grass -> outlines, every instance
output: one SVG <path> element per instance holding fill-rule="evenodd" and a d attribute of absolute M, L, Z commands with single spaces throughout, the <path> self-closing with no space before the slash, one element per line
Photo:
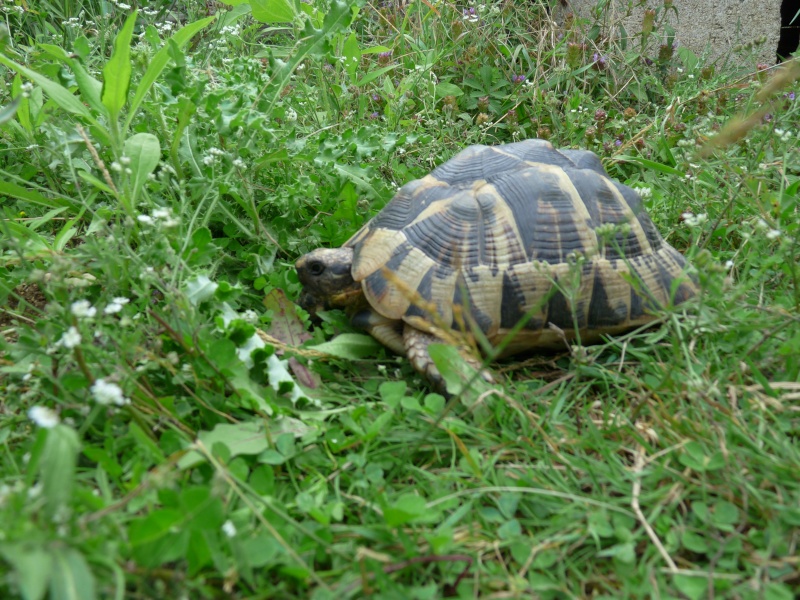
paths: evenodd
<path fill-rule="evenodd" d="M 423 2 L 400 9 L 356 3 L 268 4 L 210 10 L 206 2 L 158 3 L 136 14 L 118 4 L 87 1 L 53 6 L 41 1 L 5 13 L 9 29 L 0 42 L 0 198 L 0 394 L 0 551 L 2 596 L 28 598 L 346 598 L 533 597 L 790 599 L 800 594 L 800 449 L 800 253 L 797 103 L 794 70 L 759 67 L 746 54 L 711 61 L 673 43 L 674 9 L 657 9 L 649 33 L 619 41 L 604 36 L 605 15 L 553 25 L 545 3 L 498 2 L 469 8 Z M 695 302 L 663 313 L 659 326 L 562 354 L 526 357 L 493 366 L 500 382 L 491 393 L 451 403 L 429 390 L 408 365 L 351 328 L 335 311 L 317 326 L 292 302 L 300 292 L 292 262 L 313 247 L 341 245 L 408 180 L 420 177 L 470 143 L 496 144 L 532 137 L 598 152 L 611 175 L 638 189 L 662 234 L 691 259 L 703 290 Z"/>

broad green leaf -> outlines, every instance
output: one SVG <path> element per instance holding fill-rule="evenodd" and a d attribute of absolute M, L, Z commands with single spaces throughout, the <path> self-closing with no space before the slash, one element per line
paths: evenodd
<path fill-rule="evenodd" d="M 368 72 L 363 78 L 358 81 L 356 85 L 360 87 L 364 86 L 370 83 L 382 75 L 395 69 L 398 65 L 390 65 L 374 71 Z"/>
<path fill-rule="evenodd" d="M 69 426 L 61 424 L 49 429 L 43 454 L 39 465 L 44 497 L 51 515 L 55 513 L 70 500 L 74 482 L 77 457 L 80 450 L 80 443 L 77 433 Z"/>
<path fill-rule="evenodd" d="M 195 306 L 197 306 L 209 298 L 213 296 L 219 284 L 212 281 L 205 275 L 200 275 L 194 279 L 185 283 L 185 292 L 188 300 Z"/>
<path fill-rule="evenodd" d="M 84 170 L 78 170 L 77 172 L 79 177 L 93 186 L 102 191 L 112 196 L 115 195 L 114 191 L 103 181 L 96 177 L 90 173 Z"/>
<path fill-rule="evenodd" d="M 219 443 L 224 444 L 230 452 L 231 457 L 242 455 L 252 455 L 259 454 L 268 448 L 267 435 L 263 424 L 259 422 L 245 422 L 236 424 L 219 424 L 211 431 L 200 431 L 198 438 L 210 452 L 214 444 Z M 206 460 L 200 453 L 193 451 L 182 457 L 178 463 L 180 468 L 188 468 Z"/>
<path fill-rule="evenodd" d="M 26 255 L 32 255 L 55 252 L 48 242 L 34 231 L 24 225 L 8 220 L 0 222 L 0 231 L 5 235 L 10 235 L 14 238 L 20 241 L 25 241 L 25 251 Z"/>
<path fill-rule="evenodd" d="M 110 58 L 103 69 L 104 82 L 102 92 L 102 102 L 108 111 L 110 120 L 114 123 L 118 118 L 119 114 L 127 101 L 132 69 L 130 57 L 131 47 L 131 40 L 138 13 L 135 9 L 129 16 L 114 41 L 114 49 Z"/>
<path fill-rule="evenodd" d="M 287 23 L 293 21 L 297 13 L 293 0 L 250 0 L 250 4 L 252 8 L 252 16 L 258 21 L 264 23 Z"/>
<path fill-rule="evenodd" d="M 691 600 L 699 600 L 705 597 L 708 591 L 708 581 L 706 577 L 696 577 L 685 575 L 675 575 L 673 578 L 675 585 L 681 593 Z"/>
<path fill-rule="evenodd" d="M 185 555 L 190 533 L 189 529 L 182 526 L 188 516 L 181 510 L 169 508 L 155 510 L 143 518 L 132 521 L 128 528 L 129 541 L 133 549 L 133 556 L 142 566 L 151 568 L 168 561 L 177 559 Z"/>
<path fill-rule="evenodd" d="M 384 518 L 387 524 L 391 527 L 395 527 L 412 522 L 429 521 L 432 519 L 438 519 L 438 511 L 428 508 L 426 500 L 422 497 L 416 494 L 408 493 L 400 496 L 391 506 L 384 509 Z"/>
<path fill-rule="evenodd" d="M 77 550 L 73 548 L 60 546 L 53 546 L 52 553 L 53 574 L 50 583 L 50 600 L 92 600 L 96 597 L 95 580 L 83 555 Z"/>
<path fill-rule="evenodd" d="M 70 56 L 63 48 L 54 45 L 42 43 L 38 45 L 46 52 L 58 60 L 68 65 L 74 74 L 82 98 L 97 114 L 105 114 L 105 108 L 102 103 L 101 98 L 103 83 L 91 76 L 81 63 Z"/>
<path fill-rule="evenodd" d="M 361 54 L 357 38 L 355 33 L 351 33 L 345 41 L 342 48 L 342 55 L 344 67 L 350 78 L 351 83 L 355 83 L 357 70 L 361 60 Z"/>
<path fill-rule="evenodd" d="M 65 87 L 32 70 L 20 65 L 0 54 L 0 63 L 26 77 L 41 87 L 55 103 L 63 109 L 67 111 L 85 118 L 92 123 L 97 125 L 88 108 L 74 95 Z"/>
<path fill-rule="evenodd" d="M 405 395 L 407 388 L 407 383 L 404 381 L 387 381 L 380 384 L 379 391 L 382 401 L 394 409 L 398 405 Z"/>
<path fill-rule="evenodd" d="M 272 314 L 268 333 L 275 338 L 292 346 L 298 346 L 311 337 L 304 327 L 295 310 L 295 305 L 288 298 L 283 290 L 275 288 L 266 295 L 262 303 Z"/>
<path fill-rule="evenodd" d="M 8 181 L 0 180 L 0 195 L 8 196 L 36 204 L 52 208 L 60 208 L 62 207 L 75 208 L 73 204 L 66 199 L 56 198 L 48 198 L 36 191 L 28 189 L 14 183 Z"/>
<path fill-rule="evenodd" d="M 455 347 L 444 344 L 432 344 L 427 348 L 430 356 L 446 383 L 448 394 L 457 395 L 463 391 L 468 394 L 468 398 L 475 398 L 482 393 L 491 389 L 490 385 L 479 375 L 474 367 L 467 363 Z M 462 389 L 467 385 L 467 389 Z"/>
<path fill-rule="evenodd" d="M 125 123 L 125 130 L 127 130 L 139 107 L 154 83 L 168 63 L 169 57 L 169 44 L 165 44 L 150 60 L 148 67 L 138 84 L 129 108 Z M 170 39 L 179 48 L 183 48 L 194 35 L 216 19 L 215 15 L 187 25 L 175 33 Z"/>
<path fill-rule="evenodd" d="M 13 567 L 14 573 L 12 577 L 25 600 L 40 600 L 44 597 L 52 576 L 53 566 L 52 554 L 41 547 L 30 543 L 7 544 L 9 545 L 0 544 L 0 555 Z"/>
<path fill-rule="evenodd" d="M 0 126 L 12 120 L 16 114 L 19 107 L 24 96 L 20 95 L 15 98 L 7 105 L 0 110 Z"/>
<path fill-rule="evenodd" d="M 155 135 L 148 133 L 137 133 L 125 141 L 124 148 L 124 153 L 130 160 L 130 168 L 132 172 L 130 179 L 130 201 L 135 204 L 150 175 L 156 168 L 161 157 L 161 150 L 159 140 Z"/>
<path fill-rule="evenodd" d="M 615 158 L 620 162 L 627 162 L 639 165 L 646 168 L 663 174 L 675 176 L 683 178 L 685 177 L 685 173 L 668 165 L 643 158 L 635 156 L 624 156 L 620 155 Z"/>
<path fill-rule="evenodd" d="M 435 97 L 437 100 L 443 98 L 447 96 L 453 96 L 457 97 L 463 95 L 463 91 L 457 86 L 451 83 L 447 82 L 443 82 L 435 85 Z"/>
<path fill-rule="evenodd" d="M 352 333 L 343 333 L 332 340 L 312 347 L 314 349 L 332 356 L 352 360 L 357 360 L 376 354 L 382 346 L 372 337 L 364 334 Z"/>

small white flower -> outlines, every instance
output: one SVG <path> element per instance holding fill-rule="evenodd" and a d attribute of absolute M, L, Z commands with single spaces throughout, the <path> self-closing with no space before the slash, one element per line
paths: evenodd
<path fill-rule="evenodd" d="M 117 172 L 121 172 L 123 167 L 122 166 L 119 162 L 115 161 L 113 161 L 110 166 L 110 170 Z"/>
<path fill-rule="evenodd" d="M 71 313 L 75 316 L 79 318 L 93 318 L 96 314 L 96 308 L 92 307 L 91 303 L 87 300 L 79 300 L 71 304 Z"/>
<path fill-rule="evenodd" d="M 290 108 L 287 108 L 285 116 L 287 121 L 290 122 L 295 122 L 297 119 L 297 113 L 294 109 Z"/>
<path fill-rule="evenodd" d="M 114 314 L 121 311 L 124 305 L 126 305 L 130 300 L 124 297 L 117 297 L 112 300 L 112 302 L 105 307 L 104 312 L 106 314 Z"/>
<path fill-rule="evenodd" d="M 728 271 L 729 270 L 733 268 L 735 263 L 734 262 L 733 260 L 728 260 L 727 262 L 726 260 L 725 267 Z"/>
<path fill-rule="evenodd" d="M 131 162 L 131 158 L 126 156 L 121 156 L 119 160 L 120 164 L 123 166 L 129 166 Z"/>
<path fill-rule="evenodd" d="M 226 520 L 222 526 L 222 531 L 227 537 L 232 538 L 236 535 L 237 531 L 235 526 L 231 520 Z"/>
<path fill-rule="evenodd" d="M 122 390 L 116 383 L 107 382 L 102 378 L 96 380 L 91 388 L 91 392 L 95 400 L 98 404 L 107 405 L 114 404 L 121 406 L 131 403 L 123 394 Z"/>
<path fill-rule="evenodd" d="M 29 418 L 38 426 L 42 428 L 49 429 L 54 427 L 59 424 L 60 421 L 58 416 L 52 409 L 42 406 L 34 406 L 29 409 L 28 414 Z"/>
<path fill-rule="evenodd" d="M 777 229 L 770 229 L 766 234 L 767 239 L 772 240 L 774 240 L 781 236 L 781 231 Z"/>
<path fill-rule="evenodd" d="M 652 195 L 652 189 L 649 187 L 642 187 L 636 189 L 642 199 L 646 199 L 651 197 Z"/>
<path fill-rule="evenodd" d="M 137 219 L 140 223 L 148 225 L 152 225 L 154 222 L 153 218 L 151 216 L 142 214 L 137 216 Z"/>
<path fill-rule="evenodd" d="M 246 163 L 240 158 L 238 158 L 234 160 L 233 159 L 232 163 L 234 167 L 238 168 L 243 170 L 247 168 L 247 167 Z"/>
<path fill-rule="evenodd" d="M 81 336 L 79 332 L 75 326 L 71 326 L 62 336 L 56 344 L 65 347 L 63 348 L 71 349 L 79 345 L 81 341 Z"/>

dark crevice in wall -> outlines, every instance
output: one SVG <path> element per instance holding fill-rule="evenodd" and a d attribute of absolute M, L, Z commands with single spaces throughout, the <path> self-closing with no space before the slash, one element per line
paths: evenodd
<path fill-rule="evenodd" d="M 779 62 L 788 58 L 797 50 L 800 43 L 800 6 L 800 0 L 783 0 L 781 7 L 781 29 L 777 52 L 777 59 Z"/>

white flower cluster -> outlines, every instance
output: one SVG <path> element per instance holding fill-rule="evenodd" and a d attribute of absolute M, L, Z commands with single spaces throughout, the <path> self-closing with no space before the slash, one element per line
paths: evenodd
<path fill-rule="evenodd" d="M 159 225 L 167 228 L 171 228 L 176 226 L 180 223 L 179 219 L 174 216 L 169 208 L 159 208 L 152 211 L 151 215 L 141 214 L 137 216 L 137 220 L 144 225 Z"/>
<path fill-rule="evenodd" d="M 96 315 L 97 309 L 91 305 L 91 303 L 87 300 L 79 300 L 71 304 L 70 310 L 73 315 L 78 318 L 92 318 Z"/>
<path fill-rule="evenodd" d="M 215 147 L 210 147 L 207 154 L 203 159 L 203 163 L 207 166 L 212 166 L 220 158 L 225 156 L 225 152 Z"/>
<path fill-rule="evenodd" d="M 121 388 L 116 383 L 107 382 L 102 378 L 95 381 L 90 390 L 94 399 L 98 404 L 105 405 L 109 405 L 114 404 L 118 406 L 123 406 L 129 404 L 130 400 L 124 396 Z"/>
<path fill-rule="evenodd" d="M 787 142 L 793 137 L 793 133 L 791 131 L 787 131 L 779 128 L 774 128 L 774 134 L 783 142 Z"/>
<path fill-rule="evenodd" d="M 699 214 L 695 214 L 690 212 L 684 212 L 681 216 L 684 222 L 690 227 L 699 227 L 703 225 L 707 220 L 707 214 L 703 213 Z"/>
<path fill-rule="evenodd" d="M 129 303 L 129 299 L 124 297 L 116 297 L 112 299 L 112 302 L 107 305 L 104 310 L 104 314 L 114 314 L 119 312 L 122 310 L 123 306 Z"/>
<path fill-rule="evenodd" d="M 67 349 L 72 349 L 79 345 L 82 339 L 80 333 L 75 326 L 70 326 L 70 328 L 65 332 L 56 344 Z"/>
<path fill-rule="evenodd" d="M 60 420 L 57 414 L 52 409 L 42 406 L 32 406 L 28 412 L 28 417 L 38 426 L 45 429 L 50 429 L 59 424 Z"/>

